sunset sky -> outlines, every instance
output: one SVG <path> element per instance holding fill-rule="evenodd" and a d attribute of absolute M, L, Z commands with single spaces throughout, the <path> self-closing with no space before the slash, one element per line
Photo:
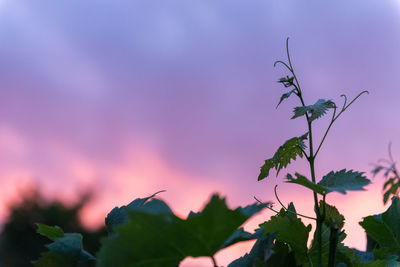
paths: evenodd
<path fill-rule="evenodd" d="M 360 249 L 365 247 L 364 232 L 358 224 L 362 217 L 384 211 L 382 200 L 382 177 L 372 178 L 370 164 L 387 156 L 387 146 L 391 140 L 394 157 L 400 160 L 400 1 L 295 1 L 230 1 L 226 0 L 170 1 L 105 1 L 24 1 L 0 0 L 0 219 L 5 220 L 6 204 L 17 198 L 22 187 L 37 185 L 47 197 L 73 201 L 82 191 L 94 189 L 97 194 L 83 215 L 84 222 L 91 227 L 100 226 L 110 208 L 127 204 L 132 200 L 165 189 L 160 196 L 182 217 L 192 210 L 199 210 L 214 191 L 225 195 L 231 208 L 254 203 L 253 195 L 264 201 L 275 201 L 273 187 L 277 183 L 280 198 L 286 205 L 292 200 L 300 213 L 312 215 L 313 204 L 311 192 L 282 182 L 286 173 L 297 171 L 309 177 L 306 161 L 299 160 L 275 179 L 275 171 L 267 180 L 256 182 L 260 167 L 286 139 L 306 133 L 306 124 L 303 118 L 291 120 L 293 107 L 299 105 L 298 99 L 291 98 L 275 109 L 284 88 L 275 81 L 287 74 L 282 67 L 273 67 L 274 60 L 285 59 L 285 39 L 290 36 L 290 49 L 295 70 L 302 86 L 306 104 L 312 104 L 320 98 L 331 99 L 341 106 L 343 92 L 351 99 L 364 89 L 371 94 L 362 96 L 334 125 L 316 162 L 318 178 L 332 170 L 351 169 L 365 172 L 372 182 L 366 191 L 342 195 L 333 193 L 327 197 L 327 202 L 336 205 L 346 218 L 346 245 Z M 220 252 L 217 256 L 218 263 L 225 265 L 250 248 L 250 243 Z M 250 231 L 274 213 L 267 210 L 245 226 Z M 319 142 L 330 115 L 315 122 L 315 133 Z M 211 266 L 194 260 L 189 266 Z"/>

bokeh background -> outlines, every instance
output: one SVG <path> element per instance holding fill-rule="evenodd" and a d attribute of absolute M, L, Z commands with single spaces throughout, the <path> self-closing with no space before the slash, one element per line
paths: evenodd
<path fill-rule="evenodd" d="M 257 182 L 259 168 L 285 140 L 306 133 L 305 119 L 290 120 L 293 107 L 299 104 L 296 99 L 289 99 L 276 109 L 279 98 L 285 91 L 276 81 L 287 73 L 282 67 L 273 67 L 274 60 L 285 59 L 285 39 L 289 36 L 292 59 L 308 105 L 320 98 L 331 99 L 340 105 L 342 92 L 352 98 L 365 89 L 371 93 L 362 97 L 335 123 L 316 162 L 318 178 L 332 170 L 351 169 L 365 172 L 373 180 L 367 191 L 328 195 L 327 202 L 336 205 L 346 218 L 346 245 L 364 250 L 366 242 L 363 230 L 358 224 L 362 217 L 383 211 L 382 196 L 383 177 L 372 177 L 370 163 L 387 156 L 388 142 L 393 141 L 392 149 L 395 158 L 400 159 L 400 51 L 400 1 L 254 1 L 203 0 L 199 1 L 105 1 L 22 1 L 0 0 L 0 219 L 4 223 L 7 217 L 9 202 L 18 201 L 26 188 L 38 188 L 46 198 L 73 203 L 87 190 L 95 193 L 80 214 L 84 224 L 93 229 L 102 225 L 108 210 L 163 189 L 168 190 L 159 196 L 169 203 L 177 214 L 185 217 L 190 210 L 199 210 L 214 191 L 223 194 L 231 207 L 253 203 L 253 195 L 265 201 L 274 201 L 273 186 L 278 183 L 278 194 L 285 205 L 292 200 L 300 213 L 311 215 L 313 206 L 312 193 L 297 186 L 282 183 L 285 173 L 297 171 L 309 176 L 304 160 L 300 160 L 275 178 L 275 173 L 262 182 Z M 224 250 L 216 256 L 218 263 L 225 265 L 250 249 L 252 242 Z M 246 228 L 250 231 L 274 213 L 268 210 L 247 223 Z M 183 266 L 210 266 L 209 259 L 186 259 Z M 327 125 L 328 117 L 314 123 L 318 141 Z"/>

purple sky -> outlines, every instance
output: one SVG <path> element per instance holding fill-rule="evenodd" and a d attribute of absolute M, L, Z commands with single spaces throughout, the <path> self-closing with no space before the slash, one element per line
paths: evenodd
<path fill-rule="evenodd" d="M 335 1 L 330 3 L 290 1 L 98 1 L 94 2 L 70 1 L 13 1 L 1 0 L 0 8 L 0 187 L 4 189 L 1 199 L 0 215 L 5 215 L 4 204 L 24 185 L 33 181 L 50 196 L 72 199 L 86 187 L 98 190 L 97 198 L 87 211 L 87 224 L 98 222 L 114 205 L 122 205 L 137 197 L 143 197 L 161 189 L 168 190 L 161 196 L 181 215 L 201 207 L 212 192 L 217 191 L 226 196 L 231 207 L 253 203 L 253 196 L 274 201 L 273 186 L 282 182 L 286 170 L 277 179 L 272 176 L 264 182 L 257 182 L 259 168 L 285 140 L 306 132 L 304 119 L 290 120 L 293 107 L 299 104 L 293 97 L 274 109 L 284 89 L 275 82 L 286 73 L 282 67 L 273 68 L 273 61 L 285 58 L 285 38 L 289 37 L 293 63 L 308 105 L 320 98 L 331 99 L 341 104 L 340 94 L 346 93 L 350 99 L 363 90 L 369 90 L 370 94 L 362 97 L 335 123 L 317 160 L 317 173 L 320 177 L 332 170 L 353 169 L 370 173 L 370 163 L 387 155 L 387 145 L 392 140 L 394 157 L 400 158 L 400 126 L 398 122 L 400 93 L 400 1 Z M 357 223 L 363 216 L 383 211 L 381 200 L 382 178 L 375 178 L 368 191 L 327 197 L 328 202 L 337 204 L 347 218 L 348 245 L 363 249 L 364 242 L 362 230 Z M 312 214 L 312 194 L 293 185 L 279 185 L 279 193 L 285 204 L 293 200 L 304 214 Z M 288 169 L 308 175 L 305 162 L 301 160 Z M 253 228 L 273 213 L 267 212 L 250 224 Z M 228 251 L 219 256 L 222 265 L 234 253 Z M 315 128 L 327 126 L 327 117 L 315 123 Z M 316 129 L 318 141 L 323 130 Z"/>

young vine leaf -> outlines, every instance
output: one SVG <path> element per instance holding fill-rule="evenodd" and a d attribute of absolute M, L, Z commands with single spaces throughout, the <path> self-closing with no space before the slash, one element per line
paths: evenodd
<path fill-rule="evenodd" d="M 370 180 L 365 177 L 362 172 L 346 171 L 344 168 L 343 170 L 336 172 L 331 171 L 326 175 L 322 178 L 322 180 L 317 184 L 327 189 L 327 193 L 335 191 L 346 195 L 346 191 L 357 190 L 364 190 L 363 187 L 369 184 Z"/>
<path fill-rule="evenodd" d="M 82 240 L 82 235 L 77 233 L 64 233 L 60 227 L 56 226 L 49 226 L 42 224 L 38 224 L 38 233 L 48 238 L 54 242 L 46 245 L 49 251 L 42 253 L 40 259 L 34 262 L 34 267 L 50 267 L 67 266 L 71 266 L 94 267 L 97 260 L 90 254 L 83 249 Z"/>
<path fill-rule="evenodd" d="M 368 236 L 377 242 L 380 248 L 374 250 L 375 257 L 379 259 L 386 259 L 391 256 L 400 254 L 400 230 L 399 226 L 400 216 L 400 202 L 398 197 L 393 197 L 391 206 L 383 213 L 378 215 L 370 216 L 364 218 L 362 222 L 359 223 L 365 230 Z"/>
<path fill-rule="evenodd" d="M 335 108 L 336 106 L 334 102 L 330 100 L 319 99 L 315 104 L 306 106 L 295 107 L 294 110 L 294 114 L 292 118 L 290 119 L 294 119 L 298 117 L 304 116 L 306 113 L 310 115 L 310 121 L 312 121 L 319 118 L 325 114 L 327 110 L 331 108 Z"/>
<path fill-rule="evenodd" d="M 113 228 L 118 225 L 125 223 L 129 220 L 128 215 L 129 212 L 138 211 L 144 211 L 150 213 L 163 213 L 172 214 L 172 211 L 163 201 L 153 198 L 159 193 L 163 191 L 160 191 L 148 197 L 142 198 L 138 198 L 133 201 L 126 206 L 116 207 L 110 211 L 105 219 L 105 222 L 107 229 L 110 233 L 114 232 Z"/>
<path fill-rule="evenodd" d="M 303 152 L 306 147 L 304 140 L 307 140 L 308 133 L 307 133 L 299 137 L 295 137 L 288 140 L 281 146 L 279 147 L 277 151 L 272 158 L 265 160 L 265 162 L 261 169 L 260 173 L 258 177 L 258 181 L 259 181 L 269 176 L 269 172 L 273 167 L 277 171 L 276 175 L 278 175 L 281 169 L 287 167 L 291 160 L 296 160 L 297 156 L 303 157 Z"/>
<path fill-rule="evenodd" d="M 286 93 L 282 94 L 282 95 L 279 102 L 276 107 L 277 108 L 283 101 L 285 99 L 289 98 L 292 93 L 296 92 L 296 89 L 292 89 L 294 90 L 291 90 Z"/>
<path fill-rule="evenodd" d="M 373 176 L 377 176 L 375 175 L 377 174 L 382 170 L 385 168 L 382 166 L 377 166 L 371 171 L 373 174 Z"/>
<path fill-rule="evenodd" d="M 197 257 L 204 256 L 212 257 L 217 251 L 238 241 L 255 239 L 258 235 L 252 235 L 239 228 L 246 220 L 264 208 L 268 204 L 255 204 L 233 210 L 229 209 L 226 205 L 225 200 L 217 195 L 213 195 L 210 201 L 200 213 L 192 213 L 184 220 L 171 213 L 155 212 L 148 209 L 135 209 L 127 212 L 128 222 L 114 227 L 115 232 L 102 241 L 102 247 L 98 254 L 99 266 L 176 266 L 187 256 Z"/>
<path fill-rule="evenodd" d="M 302 223 L 301 219 L 297 218 L 295 208 L 293 204 L 294 203 L 290 203 L 287 211 L 282 208 L 276 216 L 272 216 L 270 220 L 260 224 L 260 227 L 263 227 L 265 233 L 270 234 L 277 232 L 276 240 L 282 242 L 289 244 L 295 254 L 296 262 L 297 266 L 307 262 L 307 242 L 309 234 L 311 230 L 311 225 L 306 226 Z"/>
<path fill-rule="evenodd" d="M 335 206 L 330 205 L 325 202 L 325 217 L 323 222 L 327 227 L 331 227 L 334 223 L 338 228 L 339 230 L 343 228 L 345 219 L 343 215 L 339 213 L 339 212 Z M 320 206 L 319 204 L 320 213 L 323 214 L 323 208 L 324 204 L 322 200 L 320 200 Z"/>

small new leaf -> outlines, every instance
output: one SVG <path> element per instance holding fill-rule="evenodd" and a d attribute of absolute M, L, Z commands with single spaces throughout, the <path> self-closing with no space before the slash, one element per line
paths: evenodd
<path fill-rule="evenodd" d="M 373 173 L 373 177 L 374 176 L 382 170 L 384 169 L 384 167 L 379 165 L 380 166 L 376 166 L 371 172 Z"/>
<path fill-rule="evenodd" d="M 278 83 L 282 83 L 285 87 L 289 87 L 293 85 L 293 83 L 294 77 L 285 76 L 287 77 L 283 77 L 279 79 Z"/>
<path fill-rule="evenodd" d="M 352 170 L 348 171 L 344 169 L 337 172 L 332 171 L 322 178 L 322 180 L 317 184 L 327 189 L 327 193 L 335 191 L 346 195 L 346 191 L 360 190 L 364 190 L 363 187 L 369 184 L 370 180 L 363 176 L 363 172 L 353 172 Z"/>
<path fill-rule="evenodd" d="M 336 106 L 334 102 L 330 100 L 319 99 L 315 104 L 306 106 L 296 107 L 294 109 L 294 114 L 292 118 L 290 119 L 294 119 L 298 117 L 304 116 L 305 114 L 309 114 L 310 118 L 310 121 L 312 121 L 319 118 L 325 114 L 327 110 L 331 108 L 335 108 Z"/>
<path fill-rule="evenodd" d="M 326 226 L 330 228 L 333 224 L 336 224 L 339 229 L 343 228 L 345 219 L 343 215 L 339 213 L 339 212 L 335 206 L 332 206 L 326 203 L 325 204 L 325 217 L 323 222 Z M 321 200 L 319 205 L 320 213 L 323 214 L 323 201 Z"/>
<path fill-rule="evenodd" d="M 279 102 L 276 107 L 276 108 L 280 105 L 283 100 L 289 98 L 291 94 L 296 92 L 296 89 L 292 89 L 294 90 L 291 90 L 286 93 L 282 94 L 282 95 Z"/>
<path fill-rule="evenodd" d="M 295 137 L 288 140 L 281 146 L 279 147 L 277 151 L 272 158 L 266 160 L 264 165 L 261 168 L 260 173 L 258 177 L 258 181 L 259 181 L 269 176 L 269 172 L 271 168 L 275 168 L 278 176 L 281 169 L 287 167 L 291 160 L 296 160 L 297 156 L 303 157 L 303 151 L 306 147 L 304 141 L 307 139 L 308 133 L 307 133 L 299 137 Z"/>
<path fill-rule="evenodd" d="M 384 174 L 385 178 L 386 177 L 390 174 L 391 171 L 395 169 L 395 163 L 392 163 L 390 167 L 387 168 Z"/>

